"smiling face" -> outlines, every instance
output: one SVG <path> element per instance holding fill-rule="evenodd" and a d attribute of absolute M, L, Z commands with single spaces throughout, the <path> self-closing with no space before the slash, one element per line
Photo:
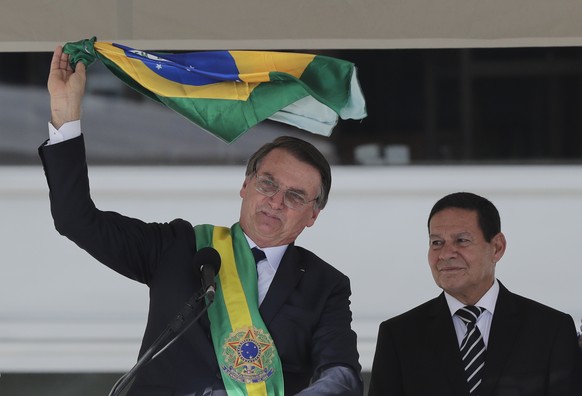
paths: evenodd
<path fill-rule="evenodd" d="M 313 225 L 320 211 L 315 208 L 314 202 L 292 209 L 287 207 L 284 202 L 284 192 L 289 189 L 301 193 L 309 200 L 315 199 L 321 190 L 321 176 L 316 168 L 304 162 L 300 161 L 283 149 L 276 148 L 269 152 L 261 161 L 256 171 L 257 175 L 266 176 L 279 185 L 281 190 L 271 197 L 262 194 L 256 190 L 256 179 L 254 173 L 247 176 L 240 191 L 242 201 L 240 217 L 240 224 L 245 233 L 262 248 L 289 244 L 295 240 L 305 227 L 309 227 Z"/>
<path fill-rule="evenodd" d="M 447 208 L 433 215 L 429 225 L 429 244 L 428 259 L 434 280 L 439 287 L 463 303 L 473 305 L 486 293 L 493 284 L 495 277 L 495 266 L 504 254 L 506 243 L 504 235 L 500 232 L 493 237 L 490 242 L 486 241 L 478 223 L 477 211 L 455 208 Z"/>

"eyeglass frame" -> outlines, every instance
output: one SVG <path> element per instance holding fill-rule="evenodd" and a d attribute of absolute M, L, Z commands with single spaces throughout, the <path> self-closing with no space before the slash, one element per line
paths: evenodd
<path fill-rule="evenodd" d="M 283 202 L 286 207 L 293 210 L 299 209 L 312 202 L 315 202 L 314 205 L 318 204 L 320 197 L 319 193 L 314 199 L 308 200 L 302 194 L 291 188 L 282 191 L 280 184 L 268 176 L 260 175 L 255 171 L 252 176 L 255 180 L 255 190 L 261 194 L 270 198 L 274 197 L 274 196 L 280 192 L 283 192 Z M 264 180 L 272 184 L 275 189 L 274 193 L 269 193 L 259 188 L 260 182 Z M 296 206 L 289 205 L 288 200 L 288 193 L 294 194 L 298 197 L 304 198 L 300 203 Z"/>

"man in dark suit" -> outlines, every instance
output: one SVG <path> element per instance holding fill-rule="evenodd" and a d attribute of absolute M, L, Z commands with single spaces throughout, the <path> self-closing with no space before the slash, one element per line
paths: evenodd
<path fill-rule="evenodd" d="M 59 46 L 53 56 L 48 84 L 51 101 L 50 139 L 39 150 L 50 190 L 51 210 L 57 230 L 106 265 L 123 275 L 147 285 L 150 289 L 150 306 L 147 324 L 140 352 L 141 356 L 201 285 L 199 269 L 192 267 L 198 250 L 213 245 L 222 255 L 222 265 L 218 277 L 217 302 L 186 333 L 140 371 L 130 390 L 129 395 L 292 395 L 361 395 L 363 391 L 355 335 L 351 328 L 350 287 L 348 278 L 309 251 L 294 245 L 294 241 L 304 228 L 312 226 L 326 203 L 331 184 L 330 166 L 321 153 L 310 144 L 297 138 L 282 137 L 262 147 L 250 158 L 240 193 L 242 200 L 239 222 L 230 228 L 201 225 L 195 227 L 180 218 L 167 223 L 147 223 L 115 213 L 97 210 L 90 196 L 83 138 L 80 132 L 80 112 L 85 83 L 85 67 L 80 63 L 72 70 L 67 56 Z M 258 259 L 258 280 L 251 247 L 262 248 L 264 256 Z M 243 285 L 246 298 L 231 298 L 238 292 L 231 285 Z"/>
<path fill-rule="evenodd" d="M 582 357 L 576 341 L 576 332 L 572 318 L 568 315 L 510 292 L 495 277 L 495 266 L 505 253 L 506 241 L 501 229 L 498 211 L 490 201 L 474 194 L 461 192 L 447 195 L 435 204 L 428 218 L 429 240 L 428 259 L 435 283 L 445 291 L 439 296 L 405 313 L 384 322 L 380 325 L 370 384 L 369 396 L 456 396 L 474 395 L 489 396 L 582 395 Z"/>

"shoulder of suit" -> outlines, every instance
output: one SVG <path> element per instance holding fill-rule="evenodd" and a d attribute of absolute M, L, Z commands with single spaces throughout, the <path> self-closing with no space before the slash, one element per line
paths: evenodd
<path fill-rule="evenodd" d="M 567 317 L 571 317 L 566 313 L 558 310 L 554 308 L 537 301 L 530 298 L 519 295 L 514 293 L 510 293 L 511 297 L 522 310 L 530 311 L 540 315 L 546 315 L 560 317 L 558 316 Z M 503 304 L 503 301 L 499 302 Z"/>
<path fill-rule="evenodd" d="M 321 271 L 326 272 L 332 273 L 338 276 L 345 277 L 347 278 L 346 275 L 332 265 L 327 262 L 311 251 L 302 247 L 291 244 L 288 249 L 294 249 L 296 254 L 298 255 L 301 262 L 306 268 L 306 270 L 310 270 L 316 269 Z"/>
<path fill-rule="evenodd" d="M 191 223 L 185 220 L 180 218 L 176 218 L 169 223 L 171 226 L 183 231 L 184 230 L 193 230 L 193 227 Z"/>
<path fill-rule="evenodd" d="M 405 324 L 411 321 L 416 323 L 419 317 L 426 318 L 439 312 L 442 310 L 449 315 L 448 308 L 441 293 L 439 296 L 427 301 L 393 317 L 386 320 L 382 323 L 383 326 L 387 326 Z"/>
<path fill-rule="evenodd" d="M 196 242 L 194 229 L 193 225 L 189 222 L 181 218 L 177 218 L 168 223 L 162 224 L 163 228 L 163 232 L 165 232 L 167 237 L 179 239 L 185 239 L 190 246 L 193 251 L 196 251 Z"/>

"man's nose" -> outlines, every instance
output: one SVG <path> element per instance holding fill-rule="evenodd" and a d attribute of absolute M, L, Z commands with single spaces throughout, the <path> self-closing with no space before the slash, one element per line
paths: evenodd
<path fill-rule="evenodd" d="M 269 201 L 270 203 L 272 208 L 280 208 L 284 206 L 285 206 L 285 191 L 281 190 L 278 190 L 274 195 L 270 197 Z"/>
<path fill-rule="evenodd" d="M 454 244 L 450 243 L 444 243 L 444 244 L 440 250 L 439 254 L 439 258 L 444 260 L 456 257 L 457 253 L 457 249 Z"/>

